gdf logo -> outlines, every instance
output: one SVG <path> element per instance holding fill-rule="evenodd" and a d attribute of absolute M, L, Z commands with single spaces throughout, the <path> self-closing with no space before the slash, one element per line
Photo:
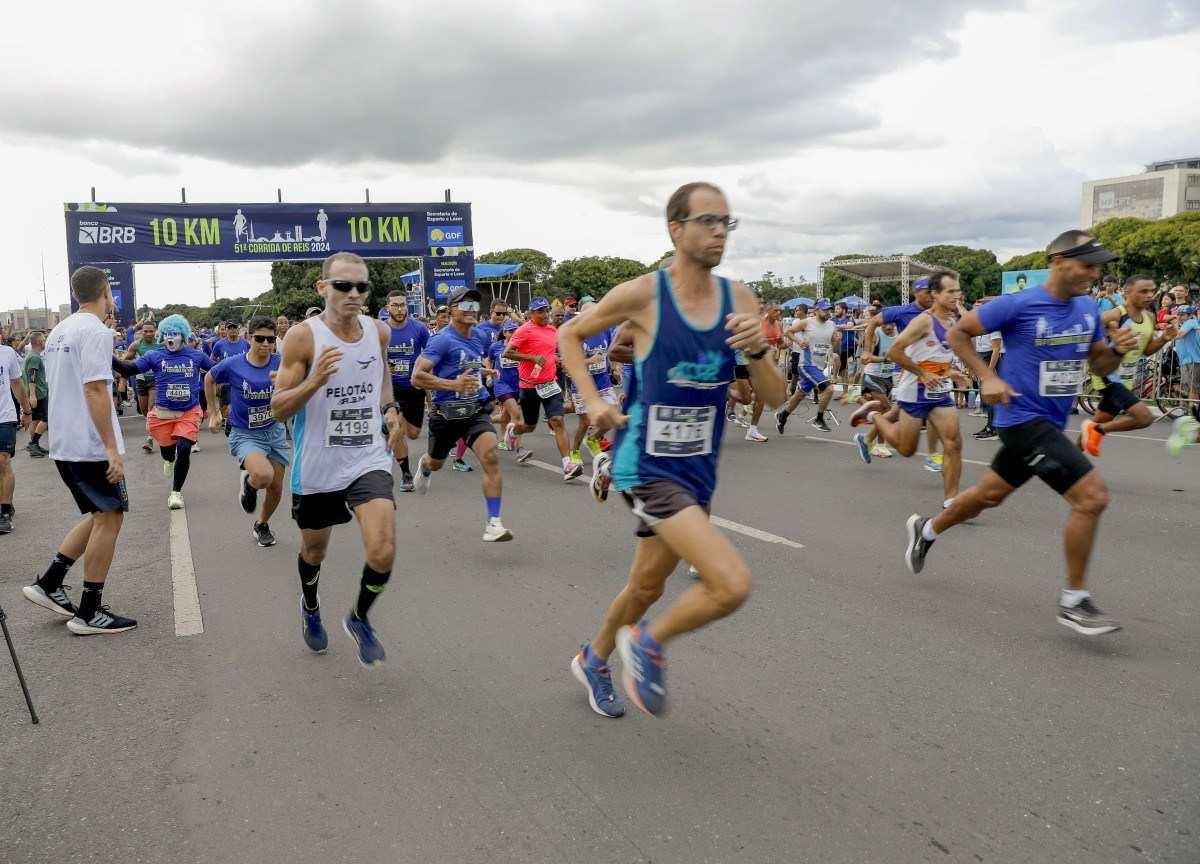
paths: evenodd
<path fill-rule="evenodd" d="M 448 225 L 434 225 L 428 227 L 428 240 L 430 244 L 443 245 L 459 245 L 464 242 L 465 232 L 462 226 Z"/>
<path fill-rule="evenodd" d="M 110 244 L 114 243 L 127 244 L 132 244 L 136 242 L 136 230 L 134 226 L 119 226 L 101 225 L 94 222 L 80 222 L 77 241 L 81 244 Z"/>

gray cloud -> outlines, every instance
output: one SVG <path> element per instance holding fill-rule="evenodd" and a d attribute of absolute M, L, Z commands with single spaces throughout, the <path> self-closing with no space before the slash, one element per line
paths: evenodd
<path fill-rule="evenodd" d="M 624 0 L 580 12 L 462 3 L 455 17 L 398 15 L 393 5 L 342 4 L 331 16 L 280 17 L 267 28 L 259 14 L 249 32 L 242 14 L 191 35 L 194 52 L 213 60 L 197 75 L 183 62 L 168 75 L 140 74 L 133 102 L 127 76 L 94 76 L 86 90 L 65 84 L 15 88 L 0 82 L 0 125 L 19 132 L 74 138 L 85 115 L 90 138 L 251 165 L 291 165 L 314 161 L 377 161 L 418 164 L 449 158 L 536 162 L 547 159 L 577 159 L 643 165 L 728 163 L 783 155 L 822 140 L 870 142 L 877 119 L 848 103 L 850 90 L 911 60 L 954 54 L 952 34 L 968 9 L 1009 8 L 1017 0 L 913 0 L 903 3 L 846 0 L 837 4 L 758 2 L 716 5 L 693 2 L 648 5 Z"/>

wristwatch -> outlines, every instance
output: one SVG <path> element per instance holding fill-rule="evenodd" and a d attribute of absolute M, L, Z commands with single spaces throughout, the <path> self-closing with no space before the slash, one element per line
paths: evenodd
<path fill-rule="evenodd" d="M 770 348 L 765 348 L 758 352 L 744 352 L 744 356 L 752 360 L 759 360 L 766 356 Z"/>
<path fill-rule="evenodd" d="M 388 412 L 394 408 L 398 413 L 402 413 L 402 409 L 400 403 L 396 401 L 392 401 L 382 406 L 381 414 L 385 416 Z"/>

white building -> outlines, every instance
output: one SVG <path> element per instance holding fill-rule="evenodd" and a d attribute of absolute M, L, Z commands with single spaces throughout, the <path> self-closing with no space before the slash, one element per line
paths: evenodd
<path fill-rule="evenodd" d="M 1081 227 L 1087 229 L 1100 222 L 1117 217 L 1133 217 L 1152 220 L 1167 217 L 1188 210 L 1200 210 L 1200 157 L 1157 162 L 1147 165 L 1144 173 L 1124 177 L 1110 178 L 1085 182 L 1083 186 L 1081 217 Z"/>

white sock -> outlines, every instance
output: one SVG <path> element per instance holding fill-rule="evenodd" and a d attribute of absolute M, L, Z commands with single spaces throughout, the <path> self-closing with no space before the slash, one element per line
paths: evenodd
<path fill-rule="evenodd" d="M 943 502 L 943 509 L 948 509 L 952 504 L 955 499 L 951 498 L 947 499 Z"/>
<path fill-rule="evenodd" d="M 1063 589 L 1060 604 L 1066 608 L 1073 608 L 1077 606 L 1084 600 L 1090 597 L 1090 592 L 1085 589 L 1079 590 Z"/>
<path fill-rule="evenodd" d="M 932 518 L 931 520 L 926 521 L 922 530 L 922 537 L 927 541 L 933 542 L 938 535 L 934 529 L 932 523 Z"/>

